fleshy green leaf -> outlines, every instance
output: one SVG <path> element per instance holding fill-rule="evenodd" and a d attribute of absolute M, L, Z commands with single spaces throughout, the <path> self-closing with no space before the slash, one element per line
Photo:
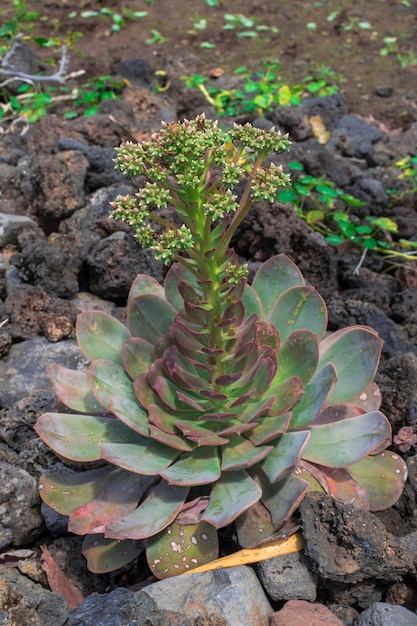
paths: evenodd
<path fill-rule="evenodd" d="M 314 426 L 311 430 L 311 436 L 303 458 L 311 462 L 331 467 L 345 467 L 355 464 L 379 447 L 383 443 L 391 438 L 391 427 L 386 417 L 378 411 L 375 411 L 329 424 Z"/>
<path fill-rule="evenodd" d="M 85 536 L 82 550 L 83 554 L 87 561 L 88 568 L 92 573 L 100 574 L 113 571 L 126 565 L 134 559 L 138 557 L 143 550 L 136 542 L 129 539 L 121 541 L 112 539 L 108 539 L 101 535 L 94 534 Z"/>
<path fill-rule="evenodd" d="M 296 432 L 288 432 L 281 436 L 274 445 L 274 449 L 269 453 L 265 460 L 261 462 L 260 466 L 267 476 L 271 483 L 276 482 L 278 478 L 288 473 L 296 465 L 306 449 L 310 435 L 310 431 L 300 431 Z"/>
<path fill-rule="evenodd" d="M 280 435 L 285 433 L 291 420 L 291 413 L 287 413 L 279 417 L 262 417 L 259 421 L 259 423 L 249 435 L 250 440 L 256 445 L 264 444 L 271 441 Z"/>
<path fill-rule="evenodd" d="M 157 475 L 161 470 L 165 468 L 180 455 L 180 451 L 169 447 L 152 439 L 147 439 L 143 441 L 135 444 L 129 444 L 107 443 L 101 444 L 101 450 L 102 458 L 113 464 L 135 473 L 147 475 Z"/>
<path fill-rule="evenodd" d="M 144 274 L 138 274 L 132 284 L 129 293 L 129 301 L 134 299 L 139 296 L 144 295 L 150 294 L 158 296 L 164 299 L 164 290 L 162 286 L 152 277 L 148 275 Z"/>
<path fill-rule="evenodd" d="M 71 409 L 81 413 L 97 413 L 102 412 L 103 408 L 96 399 L 89 388 L 86 372 L 71 370 L 57 364 L 49 366 L 47 371 L 58 397 L 62 403 Z"/>
<path fill-rule="evenodd" d="M 153 574 L 158 578 L 166 578 L 184 573 L 213 560 L 218 557 L 218 538 L 216 529 L 206 522 L 202 521 L 196 524 L 181 525 L 174 522 L 168 527 L 156 535 L 151 537 L 147 540 L 146 553 L 149 566 Z"/>
<path fill-rule="evenodd" d="M 46 413 L 39 417 L 35 427 L 37 434 L 42 438 L 44 442 L 58 454 L 66 458 L 76 461 L 95 461 L 100 459 L 100 443 L 107 442 L 133 443 L 144 440 L 141 436 L 133 431 L 118 420 L 113 418 L 95 416 L 52 413 Z"/>
<path fill-rule="evenodd" d="M 282 381 L 294 376 L 298 376 L 304 384 L 310 379 L 316 369 L 319 357 L 319 351 L 318 338 L 316 334 L 307 330 L 297 330 L 291 334 L 281 346 L 279 354 L 278 369 L 274 381 Z"/>
<path fill-rule="evenodd" d="M 112 361 L 122 366 L 123 365 L 121 353 L 123 342 L 127 340 L 130 336 L 129 330 L 119 321 L 110 315 L 100 311 L 88 311 L 78 315 L 76 326 L 76 330 L 77 340 L 80 348 L 87 358 L 92 361 L 96 359 L 104 359 Z"/>
<path fill-rule="evenodd" d="M 300 503 L 309 489 L 309 483 L 305 480 L 290 473 L 284 480 L 271 484 L 261 478 L 262 495 L 261 500 L 270 513 L 272 524 L 277 528 L 287 521 L 298 507 Z"/>
<path fill-rule="evenodd" d="M 262 304 L 260 299 L 254 289 L 250 285 L 246 284 L 245 287 L 242 298 L 242 301 L 245 309 L 245 313 L 246 317 L 254 313 L 258 316 L 260 320 L 264 319 Z"/>
<path fill-rule="evenodd" d="M 369 456 L 348 468 L 349 473 L 356 482 L 365 489 L 369 502 L 369 508 L 373 511 L 384 510 L 392 506 L 397 502 L 403 491 L 407 477 L 407 466 L 404 460 L 396 454 L 389 450 L 386 450 L 374 456 Z"/>
<path fill-rule="evenodd" d="M 210 523 L 216 528 L 221 528 L 232 522 L 239 515 L 260 499 L 261 495 L 261 489 L 257 483 L 243 470 L 225 471 L 212 487 L 209 503 L 201 519 Z"/>
<path fill-rule="evenodd" d="M 303 276 L 297 266 L 285 255 L 281 254 L 271 258 L 261 265 L 253 281 L 253 288 L 261 301 L 264 314 L 264 319 L 270 319 L 272 311 L 279 296 L 285 291 L 294 286 L 302 286 L 305 284 Z"/>
<path fill-rule="evenodd" d="M 132 401 L 127 398 L 117 397 L 112 397 L 110 401 L 109 408 L 112 414 L 116 416 L 120 420 L 127 426 L 145 437 L 149 436 L 148 416 L 147 411 L 142 408 L 137 401 Z"/>
<path fill-rule="evenodd" d="M 170 484 L 177 485 L 199 485 L 208 484 L 217 481 L 220 476 L 220 462 L 217 447 L 205 446 L 184 454 L 181 459 L 160 473 Z"/>
<path fill-rule="evenodd" d="M 118 539 L 123 539 L 127 537 L 131 539 L 145 539 L 155 534 L 163 529 L 173 521 L 181 509 L 188 494 L 189 488 L 175 485 L 170 485 L 162 480 L 138 508 L 132 513 L 116 522 L 109 523 L 106 528 L 106 536 Z"/>
<path fill-rule="evenodd" d="M 166 298 L 176 311 L 178 311 L 183 307 L 184 303 L 180 293 L 178 290 L 178 286 L 179 282 L 184 281 L 188 282 L 196 289 L 198 289 L 198 285 L 195 278 L 192 273 L 187 270 L 184 266 L 179 263 L 174 263 L 169 270 L 165 278 L 164 285 Z"/>
<path fill-rule="evenodd" d="M 140 337 L 153 345 L 157 339 L 168 332 L 170 326 L 174 321 L 176 314 L 175 309 L 164 299 L 158 296 L 152 294 L 139 296 L 130 301 L 128 307 L 128 325 L 133 336 Z"/>
<path fill-rule="evenodd" d="M 254 446 L 249 440 L 237 435 L 231 435 L 229 442 L 224 448 L 222 452 L 222 460 L 221 467 L 223 471 L 237 470 L 238 469 L 248 467 L 262 460 L 273 448 L 272 446 Z"/>
<path fill-rule="evenodd" d="M 92 533 L 104 533 L 106 524 L 124 517 L 136 509 L 138 500 L 142 497 L 151 482 L 150 478 L 127 472 L 120 472 L 112 477 L 94 498 L 71 513 L 68 526 L 69 531 L 81 535 Z"/>
<path fill-rule="evenodd" d="M 337 381 L 327 404 L 336 404 L 350 401 L 362 392 L 374 378 L 378 365 L 382 346 L 382 342 L 377 333 L 366 327 L 357 326 L 339 330 L 325 338 L 320 345 L 319 369 L 330 362 L 334 363 L 337 373 Z"/>
<path fill-rule="evenodd" d="M 111 361 L 101 360 L 95 360 L 89 367 L 86 372 L 91 391 L 102 406 L 109 410 L 112 397 L 129 400 L 131 402 L 137 401 L 132 382 L 125 372 L 123 368 Z"/>
<path fill-rule="evenodd" d="M 126 474 L 122 469 L 111 467 L 103 468 L 78 472 L 63 473 L 54 472 L 40 476 L 40 485 L 39 490 L 43 501 L 54 510 L 64 515 L 69 515 L 75 510 L 97 496 L 103 488 L 106 483 L 118 474 Z"/>
<path fill-rule="evenodd" d="M 281 341 L 285 341 L 293 332 L 299 329 L 306 329 L 311 331 L 320 337 L 324 334 L 327 324 L 327 313 L 324 301 L 315 289 L 311 287 L 304 286 L 290 288 L 281 295 L 274 306 L 270 315 L 270 320 L 277 329 L 281 337 Z"/>
<path fill-rule="evenodd" d="M 313 375 L 309 382 L 303 388 L 304 393 L 299 398 L 297 404 L 293 407 L 291 424 L 293 428 L 306 426 L 312 422 L 319 413 L 324 405 L 336 381 L 336 371 L 333 363 L 329 363 Z"/>
<path fill-rule="evenodd" d="M 139 373 L 147 371 L 151 365 L 154 359 L 153 354 L 153 348 L 152 344 L 138 337 L 133 337 L 123 343 L 122 353 L 123 363 L 126 370 L 131 378 L 134 379 Z"/>

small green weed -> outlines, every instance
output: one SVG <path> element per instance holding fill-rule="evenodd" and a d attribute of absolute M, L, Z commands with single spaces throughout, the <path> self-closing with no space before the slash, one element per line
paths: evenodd
<path fill-rule="evenodd" d="M 113 10 L 113 9 L 106 7 L 102 7 L 99 11 L 93 10 L 88 10 L 80 12 L 80 16 L 85 19 L 100 17 L 110 18 L 111 22 L 110 29 L 113 32 L 119 32 L 122 28 L 126 26 L 127 21 L 132 20 L 140 19 L 148 15 L 147 11 L 134 11 L 128 8 L 122 7 L 120 13 Z M 78 15 L 77 11 L 72 11 L 69 15 L 70 18 L 74 18 Z"/>
<path fill-rule="evenodd" d="M 234 73 L 241 76 L 241 86 L 236 88 L 222 89 L 212 84 L 206 86 L 208 78 L 200 75 L 196 75 L 184 78 L 186 86 L 199 88 L 218 113 L 234 116 L 245 113 L 251 113 L 260 114 L 277 106 L 298 105 L 302 99 L 310 95 L 330 95 L 339 91 L 338 83 L 340 79 L 337 74 L 325 66 L 321 66 L 312 74 L 304 78 L 300 84 L 291 86 L 280 79 L 279 73 L 280 65 L 278 60 L 262 62 L 263 68 L 257 72 L 250 72 L 246 66 L 236 69 Z"/>
<path fill-rule="evenodd" d="M 360 246 L 364 253 L 368 250 L 373 250 L 381 254 L 408 260 L 417 261 L 417 242 L 403 240 L 395 241 L 393 237 L 398 231 L 398 225 L 389 217 L 376 217 L 366 216 L 363 220 L 349 214 L 349 210 L 353 207 L 364 207 L 366 203 L 345 192 L 336 186 L 334 182 L 323 176 L 317 178 L 304 172 L 304 167 L 299 161 L 292 161 L 287 166 L 294 172 L 295 178 L 292 186 L 279 191 L 278 200 L 283 203 L 291 203 L 297 215 L 314 229 L 322 234 L 330 245 L 336 246 L 348 241 Z M 417 169 L 414 182 L 417 186 Z"/>

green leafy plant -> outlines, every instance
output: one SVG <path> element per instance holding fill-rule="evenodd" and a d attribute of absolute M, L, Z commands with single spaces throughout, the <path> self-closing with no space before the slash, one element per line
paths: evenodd
<path fill-rule="evenodd" d="M 118 568 L 138 556 L 144 544 L 151 572 L 161 578 L 180 574 L 217 557 L 218 550 L 217 530 L 235 521 L 240 544 L 245 547 L 270 539 L 292 514 L 309 489 L 324 490 L 338 498 L 374 510 L 390 507 L 401 494 L 406 476 L 406 465 L 399 456 L 386 450 L 391 440 L 391 427 L 379 409 L 380 395 L 374 381 L 382 340 L 368 327 L 354 326 L 326 336 L 327 317 L 325 303 L 314 288 L 306 284 L 299 269 L 284 255 L 275 256 L 261 266 L 250 287 L 245 266 L 240 266 L 229 242 L 254 201 L 274 201 L 278 187 L 288 186 L 288 178 L 276 164 L 262 165 L 268 152 L 288 149 L 288 138 L 273 130 L 267 132 L 245 125 L 224 131 L 201 115 L 194 120 L 167 124 L 147 141 L 118 148 L 117 169 L 130 176 L 145 174 L 147 181 L 135 197 L 119 196 L 113 204 L 112 216 L 132 224 L 139 241 L 170 267 L 163 286 L 147 275 L 138 275 L 131 288 L 127 306 L 127 326 L 103 311 L 87 311 L 77 318 L 77 338 L 81 350 L 91 362 L 85 372 L 54 365 L 48 370 L 58 397 L 71 412 L 44 414 L 37 419 L 36 432 L 61 457 L 82 464 L 82 471 L 53 472 L 41 477 L 41 497 L 51 508 L 69 516 L 69 531 L 86 536 L 83 549 L 89 568 L 98 573 Z M 245 181 L 240 199 L 232 191 L 241 179 Z"/>
<path fill-rule="evenodd" d="M 401 259 L 416 261 L 417 242 L 400 239 L 398 242 L 392 238 L 398 231 L 397 223 L 390 218 L 385 216 L 379 217 L 367 216 L 362 221 L 355 216 L 351 216 L 349 212 L 352 207 L 364 207 L 366 203 L 343 191 L 325 176 L 315 177 L 304 172 L 304 166 L 298 160 L 288 163 L 289 168 L 296 173 L 296 177 L 291 187 L 279 191 L 278 198 L 280 202 L 292 204 L 298 217 L 302 218 L 315 230 L 324 235 L 327 243 L 336 246 L 348 241 L 358 245 L 364 250 L 373 250 L 384 255 L 389 256 L 390 260 Z M 413 179 L 413 168 L 409 168 L 411 157 L 398 162 L 398 167 L 403 167 L 403 178 Z M 417 169 L 416 173 L 415 182 L 417 188 Z"/>
<path fill-rule="evenodd" d="M 122 7 L 120 13 L 108 7 L 102 7 L 99 11 L 95 10 L 88 10 L 80 12 L 80 16 L 85 19 L 100 17 L 107 18 L 111 20 L 110 30 L 113 32 L 120 32 L 126 25 L 127 21 L 137 20 L 145 17 L 148 15 L 147 11 L 134 11 L 126 7 Z M 77 15 L 77 11 L 70 12 L 70 17 L 74 19 Z"/>
<path fill-rule="evenodd" d="M 261 114 L 277 106 L 296 105 L 300 104 L 301 100 L 311 95 L 330 95 L 339 91 L 337 83 L 340 79 L 334 72 L 325 66 L 321 66 L 312 74 L 308 76 L 298 85 L 291 86 L 280 79 L 279 74 L 280 65 L 278 61 L 264 61 L 263 69 L 257 72 L 250 72 L 246 66 L 237 68 L 234 73 L 241 76 L 241 86 L 237 88 L 224 89 L 212 84 L 205 86 L 209 78 L 199 75 L 184 78 L 186 86 L 199 88 L 218 113 L 234 116 L 244 113 L 252 113 Z"/>

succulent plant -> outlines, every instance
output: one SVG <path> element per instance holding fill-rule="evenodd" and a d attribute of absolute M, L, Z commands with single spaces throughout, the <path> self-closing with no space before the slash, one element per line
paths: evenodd
<path fill-rule="evenodd" d="M 267 133 L 246 125 L 224 132 L 200 115 L 195 121 L 169 124 L 147 142 L 120 147 L 117 166 L 130 175 L 145 173 L 149 181 L 134 198 L 117 198 L 112 216 L 134 224 L 138 239 L 167 263 L 174 259 L 163 286 L 147 275 L 138 275 L 131 288 L 127 305 L 127 325 L 102 311 L 83 312 L 77 319 L 77 339 L 82 352 L 92 362 L 85 371 L 73 371 L 55 364 L 48 371 L 60 401 L 74 413 L 47 413 L 38 418 L 36 432 L 59 456 L 83 464 L 84 471 L 45 474 L 41 479 L 40 492 L 43 500 L 55 510 L 69 516 L 69 531 L 85 536 L 83 550 L 92 571 L 103 572 L 120 567 L 139 555 L 145 545 L 151 572 L 161 578 L 183 573 L 218 556 L 217 530 L 235 521 L 240 544 L 244 547 L 268 539 L 289 519 L 309 489 L 324 490 L 337 498 L 374 510 L 390 507 L 401 494 L 406 478 L 405 462 L 387 448 L 391 441 L 391 427 L 379 409 L 381 398 L 374 380 L 383 342 L 372 329 L 359 325 L 326 335 L 327 315 L 324 301 L 314 288 L 306 284 L 300 271 L 286 255 L 273 256 L 259 268 L 251 286 L 228 243 L 249 209 L 252 199 L 272 200 L 277 186 L 288 185 L 288 178 L 275 165 L 261 166 L 270 149 L 285 150 L 289 141 L 273 130 Z M 248 177 L 239 203 L 231 190 L 244 175 Z"/>

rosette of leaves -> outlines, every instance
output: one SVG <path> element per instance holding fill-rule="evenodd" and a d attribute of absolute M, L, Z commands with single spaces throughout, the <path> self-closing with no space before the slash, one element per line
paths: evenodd
<path fill-rule="evenodd" d="M 407 468 L 399 456 L 386 450 L 392 439 L 388 419 L 379 411 L 380 395 L 374 381 L 382 343 L 375 331 L 359 325 L 326 336 L 327 318 L 325 303 L 314 288 L 306 285 L 300 270 L 284 255 L 275 256 L 261 266 L 250 287 L 227 244 L 249 205 L 249 193 L 255 177 L 253 169 L 234 218 L 216 215 L 222 222 L 211 224 L 210 195 L 224 191 L 208 168 L 214 163 L 206 155 L 214 155 L 216 169 L 220 162 L 212 145 L 206 146 L 197 165 L 196 185 L 183 192 L 171 174 L 158 176 L 162 184 L 169 182 L 172 200 L 192 240 L 185 258 L 177 253 L 163 286 L 147 275 L 138 275 L 129 293 L 126 324 L 99 310 L 82 313 L 77 319 L 77 341 L 90 364 L 85 371 L 73 371 L 55 364 L 48 370 L 59 399 L 72 412 L 46 413 L 39 418 L 35 430 L 59 456 L 82 464 L 83 471 L 47 474 L 41 478 L 41 497 L 52 509 L 69 516 L 69 531 L 85 536 L 83 549 L 89 568 L 97 573 L 116 569 L 132 560 L 145 548 L 149 567 L 160 578 L 181 574 L 218 556 L 217 530 L 236 521 L 239 540 L 243 547 L 267 540 L 289 519 L 309 489 L 324 490 L 336 498 L 375 510 L 389 507 L 401 496 Z M 260 159 L 254 162 L 259 184 L 270 195 L 266 169 L 258 173 Z M 192 155 L 192 143 L 178 142 L 179 125 L 171 128 L 179 145 Z M 173 164 L 165 144 L 162 175 Z M 167 241 L 152 234 L 152 246 L 161 251 Z M 144 147 L 160 155 L 161 137 Z M 180 227 L 168 225 L 178 246 Z M 139 206 L 139 229 L 144 233 L 143 207 Z M 190 130 L 204 132 L 200 117 Z M 173 166 L 176 173 L 182 160 L 178 158 Z M 206 157 L 206 169 L 197 170 Z"/>

